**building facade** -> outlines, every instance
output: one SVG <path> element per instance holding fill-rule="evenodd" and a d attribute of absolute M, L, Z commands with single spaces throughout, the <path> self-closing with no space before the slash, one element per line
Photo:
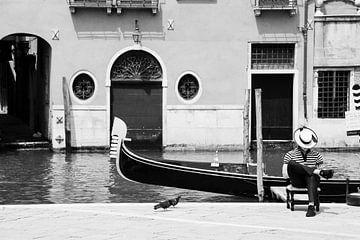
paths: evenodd
<path fill-rule="evenodd" d="M 302 125 L 307 125 L 317 130 L 320 140 L 319 147 L 355 147 L 359 144 L 357 136 L 346 136 L 344 112 L 354 107 L 350 90 L 353 85 L 360 82 L 360 49 L 358 45 L 360 20 L 358 1 L 254 0 L 249 1 L 226 0 L 41 0 L 2 0 L 0 11 L 3 22 L 8 22 L 0 28 L 1 68 L 1 98 L 0 111 L 5 114 L 13 115 L 27 123 L 34 132 L 39 132 L 50 141 L 54 149 L 65 148 L 65 122 L 64 91 L 69 93 L 68 108 L 72 147 L 108 147 L 113 116 L 121 117 L 127 124 L 129 137 L 139 144 L 148 144 L 169 148 L 207 149 L 220 148 L 242 149 L 244 142 L 244 113 L 247 89 L 262 88 L 263 139 L 270 141 L 291 141 L 293 130 Z M 251 90 L 250 127 L 251 139 L 255 138 L 255 111 L 254 94 Z"/>

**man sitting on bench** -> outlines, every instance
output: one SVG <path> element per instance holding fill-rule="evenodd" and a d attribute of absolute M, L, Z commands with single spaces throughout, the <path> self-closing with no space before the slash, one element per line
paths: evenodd
<path fill-rule="evenodd" d="M 306 217 L 312 217 L 316 215 L 315 210 L 315 205 L 318 212 L 319 210 L 318 194 L 317 190 L 320 182 L 320 176 L 321 176 L 327 179 L 333 177 L 333 170 L 324 170 L 320 168 L 323 163 L 323 156 L 318 152 L 311 149 L 318 143 L 318 137 L 312 129 L 305 127 L 300 127 L 294 133 L 294 140 L 296 144 L 296 148 L 286 153 L 284 157 L 284 162 L 282 170 L 283 176 L 290 179 L 291 184 L 295 187 L 302 188 L 307 188 L 308 190 L 309 203 Z"/>

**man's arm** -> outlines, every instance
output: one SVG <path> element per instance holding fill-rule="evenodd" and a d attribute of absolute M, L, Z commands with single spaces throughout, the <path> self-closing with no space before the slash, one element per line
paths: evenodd
<path fill-rule="evenodd" d="M 287 169 L 288 164 L 285 164 L 284 162 L 282 169 L 282 174 L 284 178 L 289 178 L 288 174 Z"/>
<path fill-rule="evenodd" d="M 284 178 L 289 178 L 287 169 L 289 161 L 290 161 L 292 157 L 291 156 L 291 151 L 290 151 L 286 153 L 284 157 L 284 160 L 282 168 L 282 174 Z"/>
<path fill-rule="evenodd" d="M 318 169 L 322 169 L 323 167 L 323 160 L 324 162 L 323 157 L 320 153 L 317 152 L 316 166 Z"/>

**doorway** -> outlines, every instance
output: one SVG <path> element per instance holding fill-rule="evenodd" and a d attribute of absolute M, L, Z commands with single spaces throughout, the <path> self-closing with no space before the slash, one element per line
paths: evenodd
<path fill-rule="evenodd" d="M 252 83 L 251 114 L 251 135 L 252 140 L 256 140 L 256 122 L 255 89 L 262 88 L 262 130 L 263 140 L 292 140 L 293 106 L 293 74 L 253 74 L 251 79 Z"/>
<path fill-rule="evenodd" d="M 21 33 L 9 35 L 0 40 L 0 92 L 1 96 L 0 101 L 0 142 L 41 141 L 50 139 L 49 132 L 49 88 L 50 68 L 51 48 L 49 44 L 41 38 L 34 35 Z"/>
<path fill-rule="evenodd" d="M 121 55 L 114 63 L 111 70 L 111 95 L 110 99 L 111 105 L 111 124 L 114 117 L 119 117 L 126 123 L 128 130 L 127 137 L 133 139 L 130 143 L 133 147 L 142 148 L 162 148 L 162 134 L 163 130 L 162 121 L 162 94 L 162 70 L 160 64 L 154 56 L 147 52 L 138 50 L 131 50 Z"/>

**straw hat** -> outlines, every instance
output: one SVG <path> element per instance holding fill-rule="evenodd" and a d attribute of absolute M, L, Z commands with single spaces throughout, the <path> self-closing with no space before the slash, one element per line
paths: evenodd
<path fill-rule="evenodd" d="M 318 138 L 316 134 L 312 129 L 306 127 L 302 127 L 295 130 L 294 135 L 294 139 L 298 146 L 307 149 L 313 148 L 317 143 L 318 142 Z"/>

